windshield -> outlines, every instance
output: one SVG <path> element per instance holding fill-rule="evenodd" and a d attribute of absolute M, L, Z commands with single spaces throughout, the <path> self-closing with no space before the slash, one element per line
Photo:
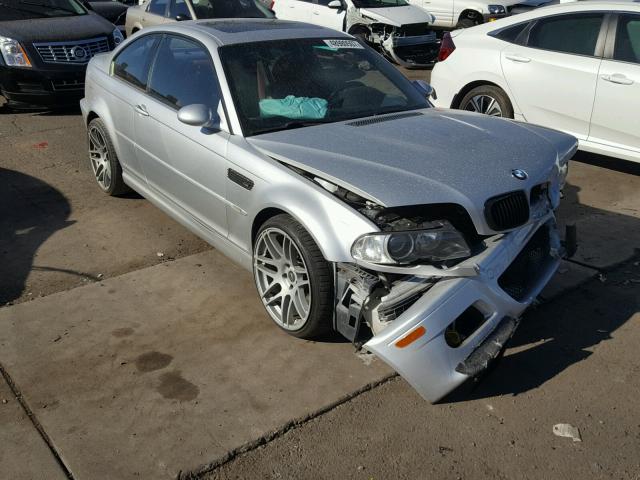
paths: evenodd
<path fill-rule="evenodd" d="M 391 7 L 406 6 L 410 4 L 405 0 L 353 0 L 354 5 L 358 8 L 384 8 Z"/>
<path fill-rule="evenodd" d="M 220 48 L 220 55 L 245 136 L 321 123 L 331 122 L 428 107 L 427 100 L 397 69 L 372 50 L 351 39 L 291 39 L 224 46 Z"/>
<path fill-rule="evenodd" d="M 193 0 L 192 3 L 196 18 L 201 19 L 228 18 L 275 18 L 273 12 L 261 4 L 259 0 Z"/>
<path fill-rule="evenodd" d="M 71 16 L 83 15 L 87 14 L 87 10 L 76 0 L 0 0 L 0 21 L 26 20 L 40 18 Z"/>

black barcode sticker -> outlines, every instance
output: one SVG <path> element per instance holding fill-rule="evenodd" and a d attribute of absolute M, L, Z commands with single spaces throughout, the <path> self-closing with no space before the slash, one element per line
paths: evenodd
<path fill-rule="evenodd" d="M 360 43 L 355 40 L 343 39 L 329 39 L 324 41 L 324 43 L 333 49 L 365 49 Z"/>

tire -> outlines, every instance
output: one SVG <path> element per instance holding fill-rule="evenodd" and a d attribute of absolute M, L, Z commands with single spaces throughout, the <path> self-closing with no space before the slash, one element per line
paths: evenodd
<path fill-rule="evenodd" d="M 130 190 L 128 186 L 124 183 L 122 176 L 122 169 L 114 147 L 107 130 L 101 119 L 95 118 L 89 123 L 87 131 L 89 146 L 89 162 L 91 170 L 98 185 L 103 192 L 111 196 L 115 196 L 123 194 Z"/>
<path fill-rule="evenodd" d="M 458 109 L 477 112 L 510 119 L 514 118 L 514 114 L 513 107 L 507 95 L 501 88 L 491 85 L 482 85 L 471 90 L 463 97 L 459 104 Z"/>
<path fill-rule="evenodd" d="M 473 26 L 478 25 L 476 21 L 470 18 L 465 17 L 460 19 L 459 20 L 456 26 L 457 29 L 461 29 L 473 27 Z"/>
<path fill-rule="evenodd" d="M 277 326 L 288 333 L 298 338 L 311 339 L 324 335 L 331 330 L 334 304 L 333 276 L 330 264 L 326 261 L 314 240 L 301 224 L 287 214 L 281 214 L 268 219 L 260 228 L 256 236 L 253 253 L 253 267 L 254 279 L 258 293 L 267 312 Z"/>

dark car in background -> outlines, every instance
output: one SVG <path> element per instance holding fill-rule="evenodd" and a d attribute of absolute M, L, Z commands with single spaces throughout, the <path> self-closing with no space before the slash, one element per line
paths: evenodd
<path fill-rule="evenodd" d="M 126 13 L 129 6 L 138 5 L 138 0 L 83 0 L 83 4 L 115 25 L 120 27 L 121 32 L 124 32 L 124 26 L 126 17 Z"/>
<path fill-rule="evenodd" d="M 111 22 L 89 10 L 78 0 L 0 0 L 0 93 L 7 101 L 8 108 L 17 108 L 33 106 L 57 106 L 76 105 L 84 94 L 84 80 L 87 62 L 96 54 L 113 50 L 123 39 L 121 32 Z"/>

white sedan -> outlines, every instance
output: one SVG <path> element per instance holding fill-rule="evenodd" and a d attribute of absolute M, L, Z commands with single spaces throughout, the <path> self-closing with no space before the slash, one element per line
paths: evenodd
<path fill-rule="evenodd" d="M 456 108 L 511 118 L 560 130 L 579 138 L 579 149 L 640 162 L 640 3 L 619 1 L 589 1 L 555 5 L 468 29 L 455 31 L 443 39 L 438 63 L 432 72 L 431 83 L 435 90 L 435 106 Z"/>

